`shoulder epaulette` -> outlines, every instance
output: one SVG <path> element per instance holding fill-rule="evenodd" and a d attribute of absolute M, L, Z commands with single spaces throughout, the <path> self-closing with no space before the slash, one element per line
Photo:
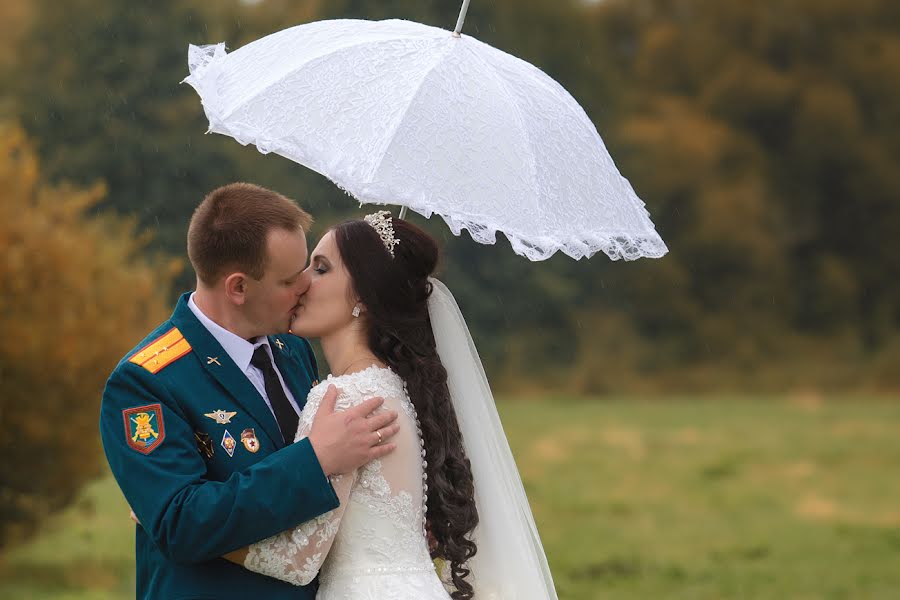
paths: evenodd
<path fill-rule="evenodd" d="M 173 328 L 134 354 L 128 361 L 144 368 L 152 373 L 156 373 L 191 351 L 191 346 L 178 329 Z"/>

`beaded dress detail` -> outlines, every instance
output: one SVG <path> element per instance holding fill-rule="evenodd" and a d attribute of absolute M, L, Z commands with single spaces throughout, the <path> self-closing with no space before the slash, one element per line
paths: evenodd
<path fill-rule="evenodd" d="M 345 410 L 375 396 L 384 397 L 384 407 L 398 412 L 399 433 L 391 440 L 397 444 L 396 450 L 382 459 L 372 461 L 354 472 L 332 478 L 332 484 L 340 500 L 339 507 L 291 530 L 251 545 L 245 563 L 247 569 L 297 585 L 307 585 L 319 574 L 320 582 L 317 599 L 401 599 L 446 600 L 450 598 L 436 572 L 429 554 L 425 530 L 427 494 L 426 454 L 417 417 L 402 379 L 389 369 L 373 365 L 365 370 L 338 377 L 330 376 L 311 390 L 300 418 L 295 442 L 307 436 L 320 403 L 331 383 L 339 389 L 335 410 Z"/>

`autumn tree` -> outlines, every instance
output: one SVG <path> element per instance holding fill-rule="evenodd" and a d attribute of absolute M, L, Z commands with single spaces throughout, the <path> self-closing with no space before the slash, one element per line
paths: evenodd
<path fill-rule="evenodd" d="M 616 159 L 647 203 L 672 252 L 662 262 L 641 264 L 611 284 L 625 291 L 627 307 L 641 336 L 656 346 L 654 364 L 682 370 L 706 363 L 725 371 L 750 373 L 749 386 L 764 384 L 760 369 L 782 370 L 774 385 L 799 380 L 805 364 L 819 363 L 818 385 L 858 385 L 866 379 L 866 364 L 891 351 L 900 332 L 900 160 L 900 84 L 891 74 L 900 68 L 898 4 L 887 0 L 851 3 L 795 0 L 773 4 L 710 0 L 619 1 L 594 4 L 587 12 L 596 32 L 594 50 L 619 68 L 619 108 L 607 138 Z"/>
<path fill-rule="evenodd" d="M 68 180 L 83 186 L 99 179 L 105 181 L 109 193 L 100 204 L 137 217 L 142 225 L 155 228 L 159 243 L 181 251 L 187 222 L 193 209 L 209 190 L 239 177 L 229 147 L 217 136 L 206 136 L 207 123 L 193 89 L 179 82 L 188 74 L 187 59 L 188 44 L 208 44 L 230 36 L 229 27 L 237 27 L 222 2 L 220 19 L 207 18 L 209 3 L 183 1 L 55 0 L 36 0 L 29 3 L 32 17 L 20 38 L 15 61 L 1 73 L 4 92 L 14 99 L 10 116 L 20 122 L 38 151 L 47 181 Z"/>
<path fill-rule="evenodd" d="M 100 398 L 105 380 L 123 354 L 166 316 L 171 283 L 180 263 L 147 254 L 147 237 L 139 234 L 133 220 L 90 212 L 105 196 L 102 183 L 86 187 L 44 184 L 34 150 L 19 127 L 0 125 L 0 251 L 5 259 L 0 264 L 0 428 L 4 432 L 0 444 L 0 550 L 30 534 L 40 520 L 67 505 L 84 482 L 99 473 L 102 462 L 97 427 Z"/>

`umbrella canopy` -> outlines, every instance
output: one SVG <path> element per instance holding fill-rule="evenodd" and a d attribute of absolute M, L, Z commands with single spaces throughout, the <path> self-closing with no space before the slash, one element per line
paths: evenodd
<path fill-rule="evenodd" d="M 274 33 L 227 54 L 223 44 L 189 48 L 190 75 L 185 79 L 200 95 L 212 132 L 228 135 L 243 144 L 254 144 L 262 153 L 275 152 L 321 173 L 363 203 L 403 205 L 427 217 L 438 213 L 457 236 L 465 228 L 477 242 L 494 244 L 498 230 L 508 238 L 516 252 L 532 260 L 544 260 L 559 250 L 578 260 L 601 250 L 613 259 L 663 256 L 667 249 L 629 182 L 618 172 L 597 131 L 579 104 L 555 81 L 534 66 L 470 37 L 409 21 L 332 20 L 309 23 Z"/>

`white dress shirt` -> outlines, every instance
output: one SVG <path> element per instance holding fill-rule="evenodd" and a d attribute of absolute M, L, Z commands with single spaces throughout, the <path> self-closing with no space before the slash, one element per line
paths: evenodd
<path fill-rule="evenodd" d="M 207 317 L 194 302 L 194 295 L 192 292 L 187 305 L 193 313 L 204 326 L 219 343 L 228 355 L 238 367 L 243 372 L 258 391 L 274 416 L 274 411 L 265 390 L 264 377 L 262 371 L 251 364 L 251 359 L 257 347 L 264 346 L 275 371 L 290 403 L 299 416 L 300 411 L 296 401 L 273 360 L 271 347 L 266 336 L 257 338 L 255 342 L 250 342 L 217 324 Z"/>

